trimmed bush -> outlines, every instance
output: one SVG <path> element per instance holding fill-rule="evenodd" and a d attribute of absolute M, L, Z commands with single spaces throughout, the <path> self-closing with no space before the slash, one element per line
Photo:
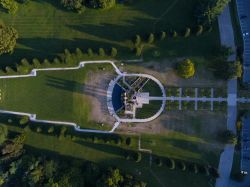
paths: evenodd
<path fill-rule="evenodd" d="M 104 57 L 105 55 L 105 50 L 103 48 L 99 48 L 99 56 L 100 56 Z"/>
<path fill-rule="evenodd" d="M 52 126 L 48 129 L 48 133 L 51 134 L 54 132 L 54 127 Z"/>
<path fill-rule="evenodd" d="M 165 39 L 167 35 L 166 32 L 162 31 L 161 30 L 160 36 L 160 40 L 164 40 Z"/>
<path fill-rule="evenodd" d="M 140 162 L 142 158 L 142 156 L 140 152 L 137 152 L 134 157 L 134 158 L 136 162 Z"/>
<path fill-rule="evenodd" d="M 126 139 L 126 145 L 130 146 L 132 142 L 131 138 L 129 137 L 127 138 Z"/>
<path fill-rule="evenodd" d="M 42 132 L 42 130 L 39 126 L 38 128 L 37 126 L 36 131 L 38 133 Z"/>
<path fill-rule="evenodd" d="M 23 116 L 19 121 L 20 126 L 21 125 L 24 125 L 28 123 L 29 121 L 29 117 L 27 116 Z"/>
<path fill-rule="evenodd" d="M 184 35 L 185 38 L 190 36 L 191 32 L 191 29 L 190 28 L 186 28 Z"/>
<path fill-rule="evenodd" d="M 40 61 L 36 58 L 35 57 L 32 61 L 32 64 L 34 68 L 39 68 L 41 65 Z"/>
<path fill-rule="evenodd" d="M 90 48 L 88 48 L 87 52 L 89 57 L 93 57 L 94 55 L 93 50 Z"/>
<path fill-rule="evenodd" d="M 136 35 L 135 38 L 134 45 L 137 46 L 140 44 L 141 44 L 141 39 L 140 35 Z"/>
<path fill-rule="evenodd" d="M 203 26 L 202 25 L 198 25 L 196 33 L 196 36 L 198 36 L 202 34 L 203 32 Z"/>
<path fill-rule="evenodd" d="M 116 57 L 117 55 L 117 49 L 113 47 L 111 49 L 111 57 Z"/>
<path fill-rule="evenodd" d="M 162 160 L 159 158 L 157 158 L 156 161 L 157 166 L 161 167 L 162 165 Z"/>
<path fill-rule="evenodd" d="M 175 170 L 175 161 L 172 159 L 168 159 L 167 165 L 169 169 L 173 170 L 174 168 Z"/>
<path fill-rule="evenodd" d="M 179 35 L 178 34 L 176 31 L 172 31 L 172 37 L 175 38 Z"/>
<path fill-rule="evenodd" d="M 135 50 L 136 56 L 138 56 L 138 57 L 142 55 L 143 47 L 143 45 L 140 45 L 136 47 Z"/>
<path fill-rule="evenodd" d="M 152 44 L 154 42 L 155 38 L 153 33 L 150 33 L 148 37 L 147 43 L 148 42 L 150 44 Z"/>

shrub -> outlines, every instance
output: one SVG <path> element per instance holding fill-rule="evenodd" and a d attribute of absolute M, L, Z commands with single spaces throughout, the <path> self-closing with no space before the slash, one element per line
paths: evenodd
<path fill-rule="evenodd" d="M 62 64 L 61 63 L 61 62 L 58 58 L 54 58 L 53 60 L 53 64 L 58 65 Z"/>
<path fill-rule="evenodd" d="M 113 47 L 111 49 L 111 57 L 116 57 L 117 55 L 117 49 Z"/>
<path fill-rule="evenodd" d="M 84 0 L 61 0 L 61 4 L 66 8 L 69 10 L 74 10 L 80 13 L 85 9 L 83 8 L 85 8 L 83 4 L 84 2 Z"/>
<path fill-rule="evenodd" d="M 143 47 L 143 45 L 139 45 L 141 46 L 137 46 L 135 49 L 136 56 L 138 56 L 138 57 L 142 55 Z"/>
<path fill-rule="evenodd" d="M 49 67 L 51 65 L 48 59 L 44 59 L 43 64 L 45 67 Z"/>
<path fill-rule="evenodd" d="M 5 70 L 7 74 L 10 74 L 15 72 L 11 67 L 7 66 L 6 66 Z"/>
<path fill-rule="evenodd" d="M 176 31 L 172 31 L 172 37 L 175 38 L 179 35 L 178 34 Z"/>
<path fill-rule="evenodd" d="M 35 58 L 32 60 L 32 64 L 34 68 L 38 68 L 42 65 L 41 64 L 37 58 Z"/>
<path fill-rule="evenodd" d="M 202 25 L 198 25 L 197 27 L 196 36 L 198 36 L 202 34 L 203 32 L 203 26 Z"/>
<path fill-rule="evenodd" d="M 141 153 L 139 152 L 138 151 L 135 155 L 135 157 L 134 157 L 136 162 L 140 162 L 142 157 Z"/>
<path fill-rule="evenodd" d="M 37 126 L 36 131 L 38 133 L 42 132 L 42 130 L 39 126 L 38 128 Z"/>
<path fill-rule="evenodd" d="M 166 36 L 166 32 L 162 31 L 161 30 L 160 36 L 160 40 L 164 40 L 165 39 L 167 35 Z"/>
<path fill-rule="evenodd" d="M 137 46 L 140 44 L 141 44 L 141 39 L 140 35 L 136 35 L 135 38 L 135 40 L 134 45 Z"/>
<path fill-rule="evenodd" d="M 95 135 L 92 140 L 94 144 L 95 143 L 98 143 L 98 139 Z"/>
<path fill-rule="evenodd" d="M 187 170 L 186 169 L 186 165 L 182 160 L 179 164 L 180 169 L 183 171 Z"/>
<path fill-rule="evenodd" d="M 170 167 L 168 168 L 172 170 L 175 169 L 175 161 L 172 159 L 168 159 L 168 161 L 167 166 Z"/>
<path fill-rule="evenodd" d="M 127 138 L 126 139 L 126 145 L 130 146 L 131 144 L 131 138 L 129 137 Z"/>
<path fill-rule="evenodd" d="M 83 54 L 84 53 L 80 50 L 82 49 L 76 48 L 76 57 L 78 58 L 82 58 Z"/>
<path fill-rule="evenodd" d="M 30 65 L 27 59 L 25 58 L 24 57 L 21 61 L 22 66 L 29 66 Z"/>
<path fill-rule="evenodd" d="M 156 162 L 157 166 L 161 167 L 162 165 L 162 161 L 159 157 L 157 160 L 156 158 Z"/>
<path fill-rule="evenodd" d="M 90 48 L 88 48 L 87 52 L 89 57 L 93 57 L 94 55 L 93 50 Z"/>
<path fill-rule="evenodd" d="M 28 123 L 29 121 L 29 117 L 27 116 L 23 116 L 19 121 L 20 126 L 21 125 L 24 125 Z"/>
<path fill-rule="evenodd" d="M 99 56 L 104 57 L 105 55 L 105 50 L 103 48 L 99 48 Z"/>
<path fill-rule="evenodd" d="M 48 133 L 51 134 L 54 132 L 54 127 L 52 126 L 48 129 Z"/>
<path fill-rule="evenodd" d="M 219 132 L 218 135 L 219 140 L 224 143 L 237 144 L 237 138 L 236 136 L 233 132 L 229 130 L 224 130 L 226 131 Z"/>
<path fill-rule="evenodd" d="M 185 38 L 190 36 L 191 32 L 191 29 L 190 28 L 186 28 L 184 35 Z"/>
<path fill-rule="evenodd" d="M 180 77 L 185 78 L 186 78 L 186 79 L 191 77 L 194 76 L 195 70 L 195 69 L 194 65 L 190 59 L 187 59 L 181 62 L 177 65 L 177 72 Z"/>
<path fill-rule="evenodd" d="M 150 44 L 154 42 L 155 38 L 153 33 L 150 33 L 148 37 L 148 43 Z"/>

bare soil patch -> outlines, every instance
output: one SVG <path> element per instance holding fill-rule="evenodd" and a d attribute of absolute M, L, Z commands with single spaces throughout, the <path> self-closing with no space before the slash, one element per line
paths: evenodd
<path fill-rule="evenodd" d="M 104 71 L 102 72 L 98 71 L 98 73 L 91 71 L 89 71 L 87 77 L 86 84 L 84 85 L 83 90 L 89 100 L 91 104 L 91 111 L 90 120 L 97 121 L 95 122 L 102 123 L 112 125 L 115 123 L 115 119 L 111 116 L 110 116 L 107 105 L 107 92 L 108 86 L 111 80 L 115 78 L 118 75 L 113 72 Z"/>

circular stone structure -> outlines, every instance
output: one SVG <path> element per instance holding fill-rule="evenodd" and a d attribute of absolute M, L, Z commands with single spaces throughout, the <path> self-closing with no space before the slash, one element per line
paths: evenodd
<path fill-rule="evenodd" d="M 107 94 L 107 102 L 109 113 L 119 122 L 129 123 L 136 122 L 148 122 L 153 120 L 160 116 L 160 115 L 164 110 L 166 102 L 166 96 L 164 87 L 159 80 L 152 76 L 147 74 L 131 74 L 123 73 L 118 75 L 115 79 L 110 82 L 108 87 Z M 147 114 L 146 113 L 146 117 L 137 117 L 138 111 L 149 110 L 147 109 L 152 107 L 154 108 L 153 113 Z M 157 95 L 152 94 L 150 90 L 157 89 Z M 153 107 L 152 103 L 157 103 Z"/>

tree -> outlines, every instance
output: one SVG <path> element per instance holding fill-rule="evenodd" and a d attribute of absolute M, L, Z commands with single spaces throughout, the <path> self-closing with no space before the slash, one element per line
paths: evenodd
<path fill-rule="evenodd" d="M 148 43 L 150 44 L 154 42 L 155 38 L 153 33 L 150 33 L 148 37 Z"/>
<path fill-rule="evenodd" d="M 136 47 L 135 50 L 136 56 L 138 56 L 138 57 L 142 55 L 143 47 L 145 46 L 142 45 L 140 45 Z"/>
<path fill-rule="evenodd" d="M 79 13 L 80 13 L 84 12 L 85 8 L 84 4 L 84 0 L 61 0 L 61 4 L 66 8 L 69 10 L 74 10 L 78 12 Z"/>
<path fill-rule="evenodd" d="M 140 162 L 142 157 L 141 153 L 139 152 L 137 152 L 137 154 L 136 152 L 134 157 L 136 162 Z"/>
<path fill-rule="evenodd" d="M 198 36 L 202 34 L 203 30 L 203 26 L 202 25 L 198 25 L 196 33 L 196 36 Z"/>
<path fill-rule="evenodd" d="M 54 127 L 53 126 L 48 129 L 48 133 L 50 134 L 54 132 Z"/>
<path fill-rule="evenodd" d="M 161 30 L 160 39 L 160 40 L 164 40 L 165 39 L 167 35 L 166 36 L 166 32 L 162 31 Z"/>
<path fill-rule="evenodd" d="M 190 28 L 186 28 L 184 35 L 185 38 L 190 36 L 191 32 L 191 29 Z"/>
<path fill-rule="evenodd" d="M 116 0 L 89 0 L 89 3 L 88 3 L 90 7 L 95 8 L 107 9 L 110 8 L 114 7 L 116 3 Z"/>
<path fill-rule="evenodd" d="M 103 48 L 99 48 L 99 56 L 104 57 L 105 55 L 105 50 Z"/>
<path fill-rule="evenodd" d="M 113 47 L 111 49 L 111 57 L 116 57 L 117 55 L 117 49 Z"/>
<path fill-rule="evenodd" d="M 34 68 L 39 68 L 41 65 L 40 61 L 36 58 L 35 57 L 32 61 L 32 64 Z"/>
<path fill-rule="evenodd" d="M 200 0 L 196 8 L 195 15 L 199 24 L 210 25 L 211 25 L 213 21 L 217 18 L 217 16 L 221 14 L 221 13 L 224 9 L 227 4 L 228 4 L 230 0 Z"/>
<path fill-rule="evenodd" d="M 109 169 L 107 173 L 106 173 L 102 176 L 101 180 L 98 181 L 97 184 L 98 187 L 106 187 L 104 186 L 111 187 L 116 187 L 120 186 L 120 184 L 124 181 L 124 177 L 121 174 L 119 170 L 120 169 Z"/>
<path fill-rule="evenodd" d="M 8 130 L 6 126 L 2 125 L 0 125 L 0 145 L 4 142 L 5 142 L 6 139 L 8 135 Z"/>
<path fill-rule="evenodd" d="M 177 72 L 180 77 L 185 78 L 186 78 L 186 79 L 191 77 L 194 76 L 195 72 L 195 68 L 194 65 L 190 59 L 187 59 L 181 62 L 177 65 Z"/>
<path fill-rule="evenodd" d="M 141 39 L 140 35 L 136 35 L 135 38 L 134 45 L 137 46 L 141 43 Z"/>
<path fill-rule="evenodd" d="M 93 50 L 90 48 L 88 48 L 87 52 L 89 57 L 95 56 L 94 55 Z"/>
<path fill-rule="evenodd" d="M 176 31 L 172 31 L 172 37 L 175 38 L 179 35 L 178 34 Z"/>
<path fill-rule="evenodd" d="M 16 1 L 12 0 L 0 0 L 0 4 L 3 8 L 7 10 L 8 12 L 9 13 L 13 15 L 17 12 L 18 8 L 18 3 L 17 5 Z"/>
<path fill-rule="evenodd" d="M 241 65 L 240 61 L 237 61 L 233 63 L 229 63 L 228 72 L 229 76 L 228 74 L 229 77 L 227 78 L 232 79 L 237 78 L 241 78 L 242 74 L 242 63 Z"/>
<path fill-rule="evenodd" d="M 29 117 L 27 116 L 23 116 L 19 121 L 20 126 L 21 125 L 24 125 L 28 123 L 29 121 Z"/>
<path fill-rule="evenodd" d="M 218 133 L 218 137 L 221 142 L 226 143 L 236 144 L 237 142 L 237 138 L 235 134 L 231 131 L 230 130 L 226 130 Z"/>
<path fill-rule="evenodd" d="M 6 53 L 12 53 L 14 50 L 15 45 L 16 47 L 16 41 L 18 37 L 18 33 L 17 32 L 13 27 L 8 27 L 1 25 L 0 26 L 0 55 Z"/>

